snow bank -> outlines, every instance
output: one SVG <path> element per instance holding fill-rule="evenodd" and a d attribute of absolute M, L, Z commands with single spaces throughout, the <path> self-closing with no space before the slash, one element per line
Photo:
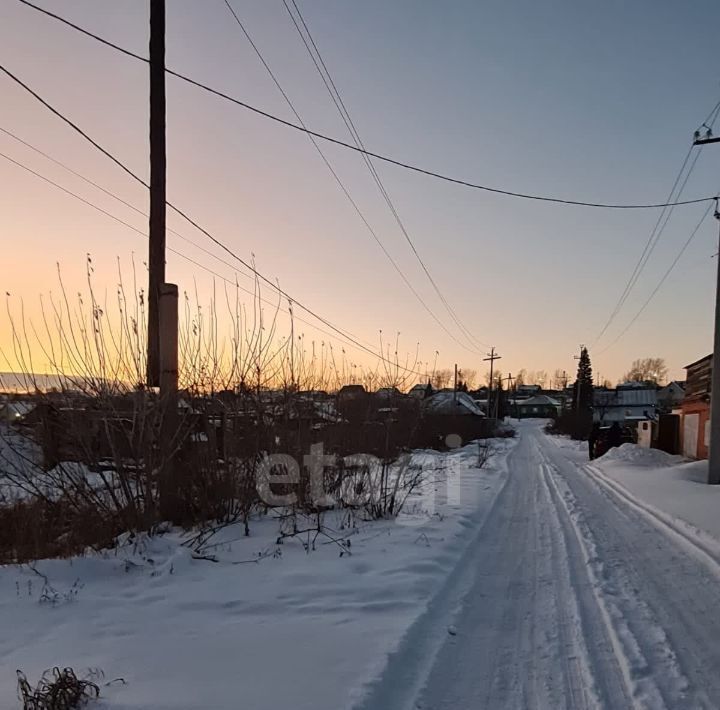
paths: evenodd
<path fill-rule="evenodd" d="M 477 444 L 448 453 L 417 452 L 414 463 L 428 470 L 427 484 L 414 497 L 399 520 L 348 525 L 340 511 L 326 519 L 335 539 L 308 533 L 278 543 L 278 522 L 270 517 L 252 522 L 250 538 L 243 537 L 241 525 L 224 528 L 210 539 L 202 552 L 208 559 L 196 559 L 177 530 L 151 539 L 128 540 L 118 550 L 67 560 L 48 560 L 29 566 L 0 568 L 0 708 L 16 708 L 15 669 L 22 669 L 32 681 L 53 665 L 102 669 L 108 679 L 122 677 L 127 683 L 102 687 L 103 707 L 113 710 L 225 710 L 291 707 L 295 710 L 340 710 L 354 706 L 366 685 L 384 669 L 387 659 L 413 621 L 420 615 L 467 548 L 472 532 L 506 480 L 506 455 L 516 443 L 514 439 L 493 440 L 494 453 L 484 469 L 476 468 Z"/>
<path fill-rule="evenodd" d="M 641 447 L 635 444 L 629 443 L 625 443 L 618 447 L 611 448 L 607 453 L 597 459 L 595 464 L 602 468 L 609 464 L 625 463 L 640 467 L 660 468 L 670 466 L 678 463 L 684 460 L 679 456 L 674 456 L 657 449 Z"/>
<path fill-rule="evenodd" d="M 720 541 L 720 487 L 707 485 L 707 461 L 697 461 L 689 462 L 678 456 L 672 456 L 658 450 L 641 448 L 631 444 L 625 444 L 593 462 L 589 469 L 619 486 L 641 504 L 668 516 L 689 530 L 691 534 L 708 535 Z"/>

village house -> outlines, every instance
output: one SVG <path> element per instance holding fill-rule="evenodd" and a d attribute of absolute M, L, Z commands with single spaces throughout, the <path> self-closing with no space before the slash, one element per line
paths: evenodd
<path fill-rule="evenodd" d="M 466 392 L 446 392 L 442 391 L 435 394 L 425 400 L 423 404 L 425 410 L 435 415 L 456 416 L 470 416 L 485 417 L 485 413 Z"/>
<path fill-rule="evenodd" d="M 8 423 L 21 423 L 35 408 L 35 403 L 16 400 L 10 400 L 0 405 L 0 421 L 4 421 Z"/>
<path fill-rule="evenodd" d="M 682 454 L 690 458 L 704 459 L 708 457 L 712 363 L 712 353 L 686 366 L 685 396 L 680 406 L 681 414 L 681 424 L 680 428 L 681 436 Z"/>
<path fill-rule="evenodd" d="M 554 418 L 560 414 L 562 407 L 561 402 L 546 395 L 538 395 L 525 399 L 516 399 L 511 403 L 510 410 L 513 415 L 520 419 L 527 418 Z"/>
<path fill-rule="evenodd" d="M 426 384 L 418 383 L 411 388 L 408 392 L 408 396 L 413 397 L 419 399 L 423 399 L 427 396 L 433 394 L 433 389 L 429 382 Z"/>
<path fill-rule="evenodd" d="M 640 383 L 627 383 L 619 386 L 615 390 L 601 389 L 595 389 L 593 393 L 593 421 L 602 425 L 611 424 L 615 422 L 622 424 L 656 420 L 657 390 Z"/>
<path fill-rule="evenodd" d="M 351 384 L 349 385 L 345 385 L 338 391 L 337 396 L 338 402 L 342 402 L 353 401 L 365 398 L 367 393 L 363 385 L 357 384 Z"/>
<path fill-rule="evenodd" d="M 515 391 L 517 398 L 527 398 L 536 396 L 541 394 L 542 390 L 541 386 L 537 384 L 521 384 L 516 387 Z"/>
<path fill-rule="evenodd" d="M 685 382 L 673 381 L 657 390 L 657 405 L 658 411 L 668 413 L 677 407 L 680 406 L 685 397 Z"/>

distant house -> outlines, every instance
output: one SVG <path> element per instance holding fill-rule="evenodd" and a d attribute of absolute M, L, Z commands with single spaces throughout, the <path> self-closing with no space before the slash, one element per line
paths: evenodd
<path fill-rule="evenodd" d="M 658 410 L 665 412 L 670 412 L 675 408 L 680 406 L 685 397 L 685 382 L 672 381 L 667 385 L 661 388 L 657 392 L 657 400 Z"/>
<path fill-rule="evenodd" d="M 657 398 L 657 390 L 640 384 L 628 383 L 618 386 L 615 390 L 603 389 L 595 389 L 593 393 L 593 421 L 600 424 L 625 423 L 634 423 L 656 419 Z"/>
<path fill-rule="evenodd" d="M 344 386 L 338 391 L 337 396 L 338 402 L 344 402 L 356 400 L 363 398 L 368 394 L 363 385 L 353 384 Z"/>
<path fill-rule="evenodd" d="M 17 423 L 21 422 L 34 410 L 36 405 L 32 402 L 16 401 L 8 401 L 0 405 L 0 420 L 9 423 Z"/>
<path fill-rule="evenodd" d="M 683 454 L 690 458 L 704 459 L 708 457 L 712 363 L 713 355 L 711 354 L 684 367 L 687 373 L 685 387 L 685 396 L 681 404 L 681 441 Z"/>
<path fill-rule="evenodd" d="M 407 396 L 413 397 L 419 399 L 423 399 L 430 394 L 430 396 L 433 392 L 432 386 L 428 383 L 426 384 L 417 384 L 410 389 Z"/>
<path fill-rule="evenodd" d="M 393 399 L 406 396 L 396 387 L 384 387 L 378 389 L 375 393 L 376 396 L 381 398 L 388 399 Z"/>
<path fill-rule="evenodd" d="M 470 395 L 464 392 L 439 392 L 425 399 L 423 403 L 423 406 L 427 412 L 436 415 L 444 415 L 453 416 L 457 415 L 470 416 L 485 417 L 485 413 L 482 410 L 475 402 Z"/>
<path fill-rule="evenodd" d="M 550 418 L 555 417 L 560 414 L 562 407 L 561 402 L 546 395 L 537 395 L 526 399 L 515 399 L 510 405 L 510 413 L 519 418 Z"/>
<path fill-rule="evenodd" d="M 517 386 L 515 391 L 518 398 L 528 398 L 533 396 L 538 395 L 542 392 L 542 387 L 537 384 L 522 384 Z"/>

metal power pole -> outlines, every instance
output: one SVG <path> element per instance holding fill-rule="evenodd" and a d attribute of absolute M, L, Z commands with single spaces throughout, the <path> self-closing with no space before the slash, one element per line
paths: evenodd
<path fill-rule="evenodd" d="M 147 386 L 159 388 L 161 376 L 160 351 L 160 299 L 165 279 L 166 217 L 166 108 L 165 85 L 165 0 L 150 0 L 150 31 L 149 54 L 150 80 L 150 183 L 148 315 Z"/>
<path fill-rule="evenodd" d="M 714 343 L 711 380 L 710 421 L 710 443 L 709 450 L 708 483 L 716 485 L 720 484 L 720 258 L 718 262 L 715 308 Z M 702 145 L 720 142 L 720 137 L 713 137 L 709 128 L 704 138 L 700 138 L 699 132 L 695 133 L 694 145 Z M 718 207 L 718 198 L 715 198 L 715 217 L 720 220 L 720 211 Z"/>
<path fill-rule="evenodd" d="M 488 401 L 487 416 L 490 417 L 493 411 L 492 402 L 493 381 L 494 363 L 495 360 L 501 359 L 501 356 L 495 354 L 495 348 L 492 347 L 488 357 L 484 358 L 484 361 L 490 361 L 490 374 L 488 392 Z"/>

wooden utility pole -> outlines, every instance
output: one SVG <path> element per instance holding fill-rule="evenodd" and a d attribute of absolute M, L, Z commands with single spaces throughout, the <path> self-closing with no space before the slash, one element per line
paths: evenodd
<path fill-rule="evenodd" d="M 177 396 L 178 386 L 178 287 L 174 284 L 166 283 L 166 109 L 165 82 L 165 0 L 150 0 L 150 31 L 149 54 L 150 78 L 150 181 L 148 322 L 147 385 L 151 388 L 159 388 L 159 426 L 158 437 L 154 442 L 159 454 L 159 466 L 158 491 L 162 519 L 171 520 L 178 515 L 178 483 L 175 462 L 175 454 L 180 445 Z"/>
<path fill-rule="evenodd" d="M 507 383 L 506 390 L 509 403 L 514 401 L 513 395 L 512 397 L 513 378 L 510 372 L 506 378 Z M 511 411 L 509 407 L 507 411 Z M 509 415 L 512 416 L 512 414 Z"/>
<path fill-rule="evenodd" d="M 454 369 L 454 400 L 456 403 L 457 399 L 458 377 L 458 368 L 457 364 L 455 364 Z"/>
<path fill-rule="evenodd" d="M 492 347 L 490 353 L 488 353 L 488 357 L 484 358 L 484 361 L 490 361 L 490 374 L 488 390 L 488 399 L 487 416 L 489 417 L 493 414 L 492 399 L 493 379 L 494 367 L 494 361 L 502 358 L 500 356 L 495 354 L 495 347 Z"/>
<path fill-rule="evenodd" d="M 710 401 L 710 433 L 708 475 L 708 483 L 714 485 L 720 484 L 720 257 L 718 263 L 716 287 L 715 315 L 714 332 L 714 345 L 712 365 Z M 720 142 L 720 137 L 712 137 L 709 127 L 704 138 L 700 138 L 699 131 L 695 133 L 694 145 L 702 145 Z M 715 217 L 720 220 L 720 210 L 718 206 L 718 198 L 715 198 Z"/>
<path fill-rule="evenodd" d="M 581 385 L 578 377 L 576 374 L 575 410 L 576 414 L 579 413 L 580 403 L 580 395 Z M 580 355 L 574 357 L 575 360 L 581 360 L 582 356 L 582 352 L 585 346 L 582 343 L 580 346 Z"/>
<path fill-rule="evenodd" d="M 160 298 L 165 279 L 166 217 L 166 108 L 165 85 L 165 0 L 150 0 L 150 31 L 149 54 L 150 78 L 150 189 L 149 242 L 148 332 L 147 381 L 148 387 L 159 387 L 161 376 L 160 351 Z"/>
<path fill-rule="evenodd" d="M 710 433 L 708 479 L 708 484 L 720 485 L 720 258 L 718 262 L 715 311 L 714 344 L 712 367 L 710 401 Z M 716 197 L 715 217 L 720 220 L 720 211 Z"/>

